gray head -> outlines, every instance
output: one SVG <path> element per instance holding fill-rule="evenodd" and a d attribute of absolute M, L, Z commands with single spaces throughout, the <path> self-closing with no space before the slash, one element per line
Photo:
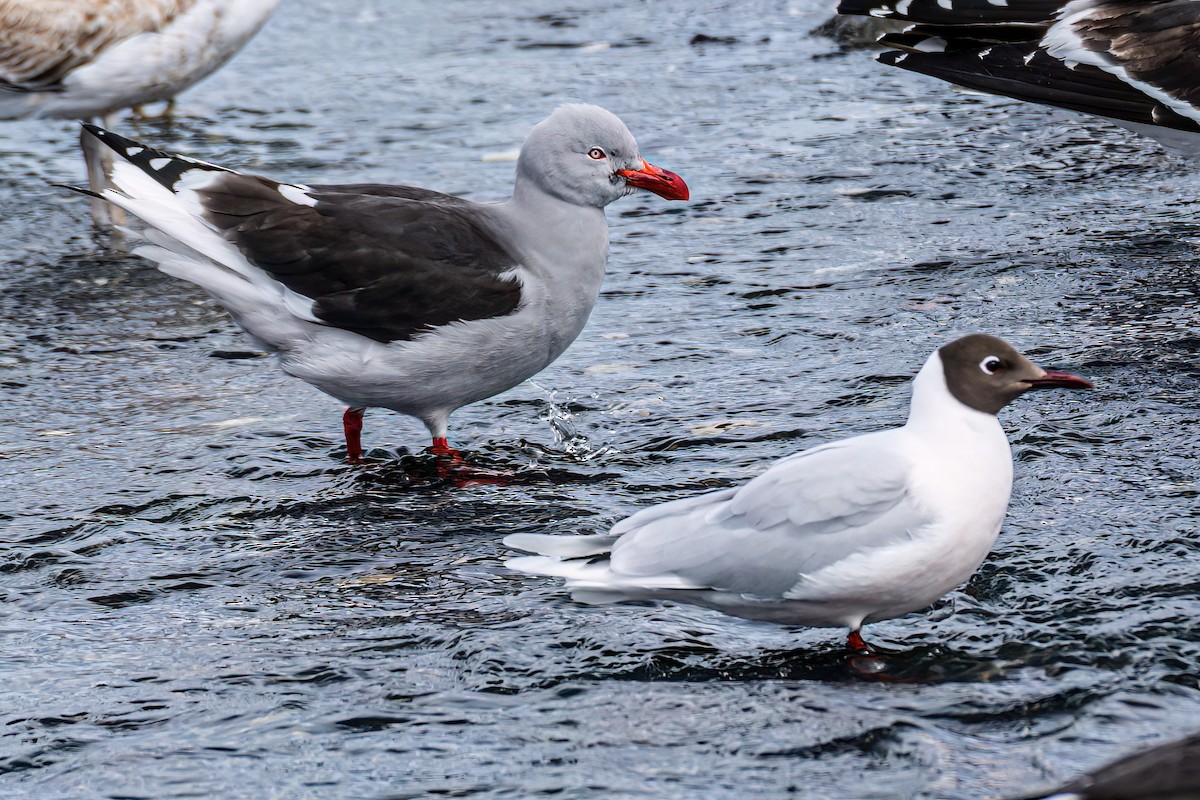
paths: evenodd
<path fill-rule="evenodd" d="M 994 415 L 1016 398 L 1030 390 L 1058 387 L 1082 389 L 1094 386 L 1090 381 L 1070 373 L 1044 370 L 1024 357 L 1002 339 L 985 334 L 970 334 L 946 345 L 938 350 L 947 387 L 952 396 L 968 407 Z"/>
<path fill-rule="evenodd" d="M 532 129 L 522 148 L 518 162 L 518 179 L 530 180 L 548 193 L 574 204 L 602 208 L 617 199 L 642 188 L 668 199 L 688 200 L 689 192 L 685 183 L 678 175 L 651 165 L 642 159 L 636 141 L 623 122 L 612 113 L 595 105 L 581 104 L 565 104 Z"/>

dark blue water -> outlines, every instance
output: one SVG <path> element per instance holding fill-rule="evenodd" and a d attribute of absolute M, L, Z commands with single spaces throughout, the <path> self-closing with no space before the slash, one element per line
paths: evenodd
<path fill-rule="evenodd" d="M 611 275 L 587 330 L 537 381 L 456 414 L 452 440 L 482 462 L 529 473 L 515 486 L 454 487 L 436 478 L 419 423 L 384 412 L 368 413 L 364 440 L 376 458 L 365 468 L 340 463 L 340 409 L 333 400 L 280 374 L 205 296 L 92 237 L 85 203 L 45 183 L 82 179 L 69 123 L 19 122 L 0 127 L 0 382 L 6 398 L 0 436 L 0 794 L 7 798 L 707 798 L 969 798 L 1021 791 L 1200 727 L 1197 519 L 1199 178 L 1150 142 L 1073 114 L 958 93 L 935 81 L 883 67 L 808 31 L 827 17 L 826 3 L 614 2 L 591 8 L 561 5 L 293 0 L 230 67 L 184 96 L 174 120 L 125 120 L 121 131 L 208 160 L 295 181 L 405 181 L 485 200 L 506 194 L 514 165 L 491 157 L 516 149 L 528 128 L 564 100 L 596 101 L 625 118 L 649 159 L 684 175 L 694 191 L 691 204 L 633 197 L 611 207 Z M 928 612 L 871 626 L 868 637 L 893 651 L 897 683 L 869 682 L 846 668 L 837 631 L 779 629 L 688 608 L 576 606 L 552 581 L 507 573 L 500 538 L 512 532 L 595 533 L 641 506 L 750 478 L 777 456 L 903 420 L 909 378 L 933 348 L 974 329 L 1001 334 L 1040 362 L 1077 370 L 1097 380 L 1095 393 L 1038 393 L 1003 412 L 1019 463 L 1010 515 L 994 553 L 970 583 Z"/>

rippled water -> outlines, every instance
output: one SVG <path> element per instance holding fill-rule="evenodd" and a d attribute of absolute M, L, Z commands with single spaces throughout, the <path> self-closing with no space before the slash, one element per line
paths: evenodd
<path fill-rule="evenodd" d="M 1196 473 L 1200 387 L 1196 176 L 1151 143 L 1081 117 L 953 91 L 807 33 L 827 16 L 826 3 L 615 2 L 563 8 L 541 0 L 498 15 L 496 3 L 293 0 L 230 67 L 183 97 L 176 120 L 125 120 L 122 131 L 206 159 L 299 181 L 408 181 L 485 200 L 506 194 L 514 166 L 482 157 L 516 149 L 528 128 L 562 100 L 597 101 L 624 117 L 650 159 L 686 176 L 695 201 L 682 205 L 635 197 L 612 207 L 611 275 L 587 331 L 565 356 L 531 383 L 457 413 L 451 436 L 480 461 L 529 472 L 518 486 L 456 488 L 436 479 L 418 423 L 384 412 L 369 413 L 364 437 L 378 459 L 364 468 L 340 463 L 340 410 L 334 401 L 278 373 L 203 294 L 109 250 L 90 233 L 85 204 L 45 182 L 82 179 L 70 124 L 21 122 L 0 126 L 0 382 L 5 390 L 0 548 L 0 793 L 7 798 L 785 797 L 965 798 L 1021 791 L 1200 726 Z M 576 606 L 550 581 L 505 572 L 500 537 L 516 531 L 595 532 L 643 505 L 749 478 L 772 459 L 824 441 L 897 423 L 906 413 L 906 381 L 935 346 L 972 329 L 1001 333 L 1038 360 L 1093 376 L 1095 393 L 1040 393 L 1003 413 L 1018 459 L 1013 505 L 996 550 L 972 581 L 929 612 L 870 626 L 869 638 L 891 649 L 897 684 L 862 680 L 843 663 L 840 632 L 761 626 L 690 608 Z"/>

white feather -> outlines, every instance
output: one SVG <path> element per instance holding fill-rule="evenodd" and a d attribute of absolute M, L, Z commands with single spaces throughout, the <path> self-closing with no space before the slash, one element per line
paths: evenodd
<path fill-rule="evenodd" d="M 201 208 L 196 191 L 203 188 L 223 174 L 197 169 L 183 175 L 174 193 L 135 165 L 127 162 L 116 162 L 112 172 L 113 189 L 104 191 L 103 197 L 153 226 L 142 234 L 153 245 L 139 248 L 135 252 L 157 263 L 163 272 L 201 287 L 228 308 L 241 325 L 253 334 L 258 341 L 275 350 L 287 349 L 295 339 L 305 337 L 308 330 L 296 322 L 319 323 L 312 311 L 312 301 L 292 291 L 250 263 L 239 250 L 199 216 Z"/>
<path fill-rule="evenodd" d="M 1125 67 L 1116 63 L 1112 55 L 1106 52 L 1098 52 L 1087 47 L 1075 29 L 1075 25 L 1091 17 L 1096 11 L 1094 0 L 1072 0 L 1059 13 L 1059 20 L 1051 27 L 1041 42 L 1049 54 L 1061 60 L 1072 68 L 1079 64 L 1086 64 L 1099 68 L 1162 103 L 1181 116 L 1200 122 L 1200 109 L 1182 99 L 1174 97 L 1157 87 L 1131 77 Z"/>

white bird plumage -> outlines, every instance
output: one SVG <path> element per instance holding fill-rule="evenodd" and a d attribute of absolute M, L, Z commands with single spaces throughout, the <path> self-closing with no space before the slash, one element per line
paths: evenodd
<path fill-rule="evenodd" d="M 607 535 L 574 537 L 515 534 L 504 540 L 513 548 L 541 554 L 511 559 L 506 563 L 517 571 L 562 577 L 578 600 L 597 602 L 639 599 L 676 600 L 710 607 L 735 616 L 798 625 L 847 627 L 857 648 L 860 625 L 922 609 L 966 580 L 978 567 L 997 538 L 1013 485 L 1011 450 L 994 411 L 1024 391 L 1045 386 L 1085 387 L 1091 384 L 1075 376 L 1041 370 L 996 338 L 973 334 L 932 354 L 914 381 L 910 416 L 904 426 L 820 446 L 781 460 L 747 484 L 662 504 L 642 511 L 616 524 Z M 1003 361 L 1006 380 L 999 382 L 977 365 L 993 356 Z"/>

